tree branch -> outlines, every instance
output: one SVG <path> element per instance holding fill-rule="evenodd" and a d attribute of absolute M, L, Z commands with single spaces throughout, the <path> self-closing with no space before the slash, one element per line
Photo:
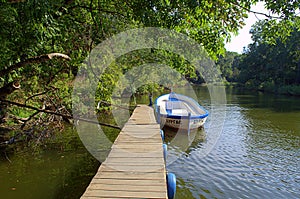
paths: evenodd
<path fill-rule="evenodd" d="M 33 98 L 38 96 L 43 95 L 50 91 L 50 89 L 46 89 L 46 91 L 39 93 L 33 95 L 29 97 L 25 100 L 25 106 L 27 102 L 28 101 Z"/>
<path fill-rule="evenodd" d="M 26 65 L 34 63 L 39 63 L 47 61 L 53 59 L 55 57 L 61 58 L 69 60 L 71 60 L 71 58 L 67 55 L 60 53 L 49 53 L 51 54 L 40 55 L 42 56 L 33 57 L 21 62 L 15 64 L 10 66 L 7 68 L 0 71 L 0 77 L 4 77 L 3 76 L 8 74 L 12 71 L 25 66 Z"/>
<path fill-rule="evenodd" d="M 19 81 L 14 81 L 12 82 L 11 82 L 7 84 L 0 88 L 0 99 L 5 99 L 7 96 L 8 95 L 10 94 L 16 90 L 20 88 L 20 84 Z"/>
<path fill-rule="evenodd" d="M 102 123 L 93 121 L 87 119 L 76 117 L 75 119 L 73 116 L 59 113 L 52 111 L 44 109 L 42 109 L 27 105 L 11 101 L 2 99 L 0 99 L 0 102 L 2 102 L 17 106 L 30 109 L 35 110 L 39 112 L 43 112 L 49 114 L 60 116 L 65 118 L 78 120 L 101 125 L 117 129 L 121 129 L 120 127 L 109 124 Z"/>
<path fill-rule="evenodd" d="M 238 6 L 238 7 L 243 9 L 247 11 L 248 12 L 255 14 L 255 16 L 258 15 L 262 15 L 270 19 L 283 19 L 283 17 L 277 16 L 272 15 L 260 12 L 254 11 L 250 9 L 235 3 L 232 3 L 237 6 Z"/>
<path fill-rule="evenodd" d="M 27 118 L 21 126 L 21 130 L 22 129 L 26 126 L 27 122 L 28 122 L 40 112 L 38 111 L 37 111 L 31 115 L 29 115 L 31 116 Z"/>

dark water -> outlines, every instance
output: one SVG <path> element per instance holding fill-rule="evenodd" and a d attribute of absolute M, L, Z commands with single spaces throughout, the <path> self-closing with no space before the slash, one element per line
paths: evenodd
<path fill-rule="evenodd" d="M 173 134 L 169 132 L 167 139 L 168 145 L 168 171 L 175 173 L 177 177 L 177 189 L 176 198 L 300 198 L 300 98 L 285 96 L 277 96 L 252 92 L 245 92 L 234 89 L 226 89 L 227 104 L 217 111 L 227 113 L 220 137 L 208 155 L 203 155 L 203 151 L 207 151 L 211 142 L 210 133 L 214 133 L 215 128 L 211 125 L 212 119 L 208 119 L 204 130 L 190 132 L 189 136 L 183 133 Z M 40 146 L 16 147 L 6 153 L 2 152 L 0 162 L 0 198 L 46 198 L 79 198 L 98 168 L 99 164 L 85 149 L 73 128 L 68 128 L 65 132 L 52 141 Z M 199 100 L 211 113 L 210 96 L 206 87 L 195 88 Z M 112 140 L 116 137 L 117 132 L 106 129 Z M 138 99 L 141 102 L 148 103 L 148 96 Z M 222 120 L 221 114 L 215 113 L 214 118 Z M 183 89 L 182 94 L 190 90 Z"/>
<path fill-rule="evenodd" d="M 72 128 L 67 128 L 64 133 L 58 134 L 56 138 L 41 145 L 37 143 L 31 143 L 27 146 L 12 145 L 11 148 L 1 152 L 0 167 L 0 198 L 7 199 L 22 198 L 26 199 L 51 198 L 78 198 L 85 189 L 89 181 L 93 176 L 96 171 L 99 164 L 86 150 L 80 141 L 76 133 Z"/>

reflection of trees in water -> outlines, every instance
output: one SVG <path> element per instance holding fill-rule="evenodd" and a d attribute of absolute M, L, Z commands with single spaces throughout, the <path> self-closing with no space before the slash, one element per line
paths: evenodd
<path fill-rule="evenodd" d="M 197 148 L 201 148 L 203 142 L 205 141 L 206 137 L 205 129 L 204 128 L 198 129 L 192 129 L 188 134 L 188 131 L 183 129 L 175 129 L 167 127 L 163 128 L 165 138 L 165 142 L 168 144 L 168 148 L 170 148 L 178 153 L 184 153 L 188 154 L 193 151 L 199 149 Z"/>

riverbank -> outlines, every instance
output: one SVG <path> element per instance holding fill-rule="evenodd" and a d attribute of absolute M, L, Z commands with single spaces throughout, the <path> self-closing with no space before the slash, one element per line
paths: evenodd
<path fill-rule="evenodd" d="M 276 86 L 272 84 L 265 83 L 258 86 L 254 86 L 249 84 L 243 84 L 235 82 L 226 82 L 225 85 L 229 87 L 234 87 L 240 89 L 250 90 L 254 91 L 258 91 L 266 93 L 271 93 L 277 95 L 299 96 L 300 96 L 300 85 L 290 85 L 280 86 Z"/>

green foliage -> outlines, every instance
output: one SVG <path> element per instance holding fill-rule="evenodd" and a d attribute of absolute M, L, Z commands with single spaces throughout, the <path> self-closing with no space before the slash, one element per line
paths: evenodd
<path fill-rule="evenodd" d="M 239 59 L 238 53 L 232 52 L 226 52 L 225 55 L 223 55 L 219 57 L 217 63 L 216 61 L 216 66 L 220 69 L 221 73 L 221 75 L 226 81 L 231 82 L 237 81 L 238 76 L 240 71 L 239 70 L 237 67 L 238 67 Z"/>
<path fill-rule="evenodd" d="M 268 9 L 272 11 L 272 12 L 277 14 L 280 15 L 281 18 L 286 19 L 293 19 L 293 18 L 298 10 L 300 6 L 300 2 L 296 0 L 292 0 L 288 1 L 265 1 L 266 7 Z"/>
<path fill-rule="evenodd" d="M 295 30 L 300 30 L 300 20 L 297 12 L 299 12 L 300 2 L 296 0 L 289 1 L 265 1 L 265 8 L 269 10 L 271 14 L 269 15 L 265 15 L 269 18 L 260 21 L 254 26 L 250 32 L 254 35 L 252 39 L 256 42 L 262 41 L 269 44 L 273 45 L 277 43 L 278 39 L 283 42 L 288 39 Z"/>
<path fill-rule="evenodd" d="M 106 102 L 111 103 L 111 98 L 112 94 L 118 83 L 118 81 L 122 73 L 122 68 L 117 65 L 114 63 L 110 65 L 103 74 L 102 73 L 99 79 L 99 83 L 96 91 L 95 98 L 96 103 L 101 102 L 105 102 L 104 105 L 105 106 L 102 105 L 100 110 L 107 110 L 107 106 L 110 106 Z"/>
<path fill-rule="evenodd" d="M 278 93 L 282 94 L 293 95 L 300 96 L 300 86 L 298 85 L 286 85 L 284 86 L 283 86 L 278 89 Z"/>
<path fill-rule="evenodd" d="M 300 82 L 300 55 L 299 51 L 300 33 L 299 29 L 294 28 L 287 34 L 283 36 L 284 32 L 270 33 L 268 31 L 274 31 L 270 28 L 268 19 L 259 22 L 252 27 L 252 38 L 254 41 L 242 55 L 235 56 L 234 59 L 239 60 L 237 63 L 237 69 L 239 70 L 239 74 L 236 80 L 240 83 L 244 84 L 247 88 L 263 90 L 264 91 L 286 94 L 293 94 L 297 95 Z M 222 57 L 219 61 L 223 64 L 220 66 L 223 72 L 223 75 L 229 74 L 234 71 L 228 67 L 229 73 L 223 68 L 227 65 L 224 62 Z M 299 18 L 295 18 L 295 23 L 299 21 Z M 291 23 L 286 23 L 285 26 L 288 27 Z M 265 33 L 272 34 L 272 38 Z M 225 60 L 231 59 L 228 55 Z M 278 23 L 285 23 L 284 20 Z M 286 30 L 277 30 L 281 32 Z M 231 65 L 232 69 L 234 65 Z"/>
<path fill-rule="evenodd" d="M 265 81 L 261 83 L 258 87 L 259 90 L 267 91 L 268 92 L 272 92 L 276 91 L 276 86 L 273 80 L 268 80 L 270 81 Z"/>
<path fill-rule="evenodd" d="M 69 62 L 54 60 L 47 62 L 31 64 L 13 71 L 0 78 L 0 86 L 18 79 L 21 83 L 21 91 L 8 96 L 10 100 L 22 102 L 39 107 L 46 103 L 55 104 L 71 111 L 71 96 L 73 80 L 81 64 L 95 46 L 113 35 L 129 29 L 143 27 L 159 27 L 168 28 L 187 35 L 202 44 L 212 58 L 216 59 L 220 54 L 224 54 L 224 43 L 230 39 L 231 33 L 236 33 L 243 25 L 249 9 L 256 1 L 240 0 L 226 1 L 222 0 L 210 1 L 180 0 L 168 1 L 157 0 L 143 1 L 139 0 L 125 1 L 119 0 L 105 1 L 75 0 L 67 1 L 53 0 L 28 0 L 12 3 L 8 1 L 0 1 L 0 42 L 2 47 L 0 51 L 0 70 L 33 57 L 48 53 L 57 52 L 67 54 L 73 59 Z M 272 19 L 265 20 L 252 29 L 255 42 L 249 50 L 249 55 L 242 57 L 228 54 L 219 60 L 220 68 L 223 73 L 223 77 L 228 81 L 235 81 L 238 77 L 241 82 L 252 82 L 255 78 L 258 86 L 270 75 L 275 76 L 274 83 L 276 85 L 283 81 L 286 84 L 292 84 L 295 80 L 299 81 L 298 69 L 294 66 L 299 60 L 298 42 L 290 42 L 300 40 L 295 31 L 300 29 L 299 18 L 294 16 L 299 5 L 299 1 L 283 1 L 277 2 L 266 0 L 266 7 L 283 18 L 278 22 Z M 125 87 L 119 80 L 121 76 L 135 67 L 148 63 L 156 63 L 169 66 L 190 80 L 199 83 L 203 82 L 203 78 L 185 58 L 170 52 L 156 49 L 146 49 L 136 52 L 131 52 L 115 61 L 99 78 L 99 83 L 95 101 L 110 101 L 114 89 Z M 159 89 L 159 85 L 149 82 L 145 82 L 142 88 L 130 88 L 136 91 L 143 92 Z M 270 44 L 277 44 L 283 47 L 279 49 L 267 50 Z M 150 78 L 156 79 L 161 75 L 154 72 Z M 243 65 L 235 66 L 238 62 L 247 63 Z M 144 70 L 139 74 L 146 74 L 150 71 Z M 213 82 L 215 78 L 210 76 L 209 81 Z M 163 84 L 167 84 L 168 80 L 166 77 Z M 85 93 L 82 87 L 82 94 L 89 95 L 89 93 Z M 279 57 L 286 57 L 280 62 Z M 27 115 L 22 113 L 14 112 L 19 115 Z M 89 110 L 83 105 L 82 109 Z M 81 104 L 87 105 L 85 101 Z"/>
<path fill-rule="evenodd" d="M 143 49 L 139 50 L 133 51 L 116 59 L 116 61 L 109 66 L 100 76 L 95 99 L 97 104 L 100 102 L 112 102 L 111 96 L 122 98 L 125 95 L 129 95 L 133 97 L 137 94 L 142 94 L 156 92 L 166 87 L 181 86 L 187 83 L 182 80 L 185 74 L 192 74 L 193 68 L 190 63 L 184 60 L 184 58 L 176 54 L 168 52 L 164 50 L 152 49 Z M 101 110 L 107 108 L 105 103 L 99 103 L 102 105 Z"/>
<path fill-rule="evenodd" d="M 255 41 L 254 45 L 258 45 L 262 43 L 266 43 L 272 45 L 276 45 L 278 41 L 282 42 L 286 42 L 286 41 L 296 29 L 298 32 L 300 29 L 300 19 L 299 17 L 295 17 L 291 20 L 285 19 L 280 20 L 270 19 L 261 20 L 256 23 L 249 32 L 252 34 L 252 40 Z"/>

